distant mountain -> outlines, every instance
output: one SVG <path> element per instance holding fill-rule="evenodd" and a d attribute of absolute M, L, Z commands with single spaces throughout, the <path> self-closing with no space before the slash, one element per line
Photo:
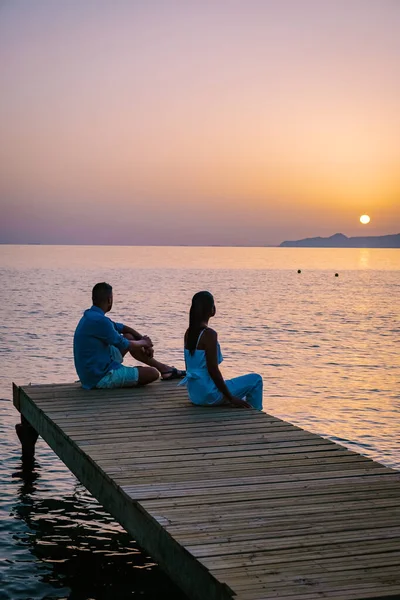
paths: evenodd
<path fill-rule="evenodd" d="M 348 237 L 342 233 L 338 233 L 326 238 L 321 237 L 309 238 L 296 241 L 285 241 L 280 244 L 280 247 L 316 247 L 339 248 L 400 248 L 400 233 L 398 234 L 381 236 L 357 237 Z"/>

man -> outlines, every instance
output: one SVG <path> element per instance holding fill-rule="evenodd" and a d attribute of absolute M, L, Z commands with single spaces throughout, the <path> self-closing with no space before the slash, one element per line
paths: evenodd
<path fill-rule="evenodd" d="M 183 377 L 185 373 L 156 360 L 153 355 L 153 345 L 151 339 L 147 336 L 142 336 L 135 330 L 121 323 L 115 323 L 104 315 L 111 310 L 113 302 L 112 286 L 103 282 L 95 285 L 92 291 L 92 298 L 93 306 L 85 311 L 76 329 L 74 337 L 74 355 L 75 367 L 83 388 L 88 389 L 106 389 L 149 384 L 159 378 L 160 372 L 163 380 L 175 379 Z M 127 353 L 148 366 L 141 366 L 129 367 L 122 365 L 123 357 Z"/>

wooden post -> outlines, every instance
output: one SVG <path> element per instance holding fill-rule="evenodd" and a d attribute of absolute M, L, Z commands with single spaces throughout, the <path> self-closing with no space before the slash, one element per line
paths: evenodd
<path fill-rule="evenodd" d="M 16 424 L 15 427 L 17 435 L 21 443 L 22 449 L 22 460 L 24 464 L 30 463 L 33 461 L 35 453 L 35 445 L 38 438 L 38 432 L 33 428 L 25 417 L 21 413 L 21 422 Z M 20 411 L 20 388 L 13 383 L 13 401 L 16 408 Z"/>

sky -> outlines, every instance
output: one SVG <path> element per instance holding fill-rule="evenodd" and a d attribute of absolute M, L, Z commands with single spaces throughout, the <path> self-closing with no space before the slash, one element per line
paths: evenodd
<path fill-rule="evenodd" d="M 29 243 L 151 245 L 275 245 L 284 240 L 343 232 L 348 235 L 380 235 L 400 232 L 400 0 L 34 0 L 0 0 L 0 243 Z M 359 216 L 366 213 L 372 217 L 369 226 L 360 225 Z"/>

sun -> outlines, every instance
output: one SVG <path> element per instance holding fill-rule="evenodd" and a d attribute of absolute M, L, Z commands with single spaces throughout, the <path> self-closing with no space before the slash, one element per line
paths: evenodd
<path fill-rule="evenodd" d="M 370 221 L 370 217 L 367 215 L 365 214 L 360 217 L 360 222 L 365 225 L 366 223 L 367 225 Z"/>

